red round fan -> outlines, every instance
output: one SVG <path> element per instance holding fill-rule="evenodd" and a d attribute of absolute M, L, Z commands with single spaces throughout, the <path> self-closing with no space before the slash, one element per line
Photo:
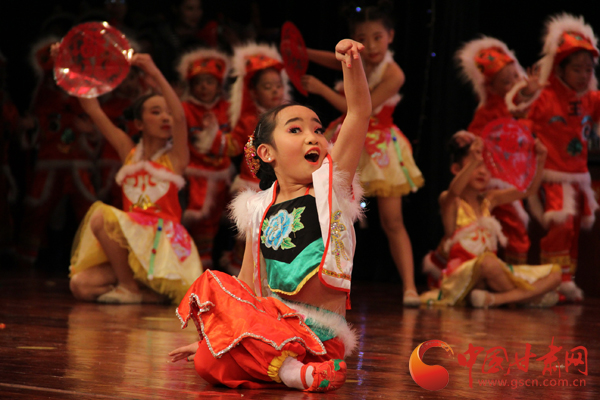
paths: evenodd
<path fill-rule="evenodd" d="M 281 32 L 280 52 L 284 62 L 285 69 L 292 83 L 301 94 L 308 96 L 307 91 L 302 87 L 301 78 L 306 72 L 308 65 L 308 58 L 305 44 L 302 35 L 295 25 L 292 22 L 288 21 L 283 24 Z"/>
<path fill-rule="evenodd" d="M 534 149 L 534 139 L 528 127 L 508 117 L 494 120 L 485 126 L 481 134 L 484 144 L 483 159 L 492 176 L 512 185 L 523 192 L 528 188 L 536 172 L 536 157 Z"/>
<path fill-rule="evenodd" d="M 105 22 L 87 22 L 73 27 L 60 42 L 54 64 L 54 76 L 57 84 L 70 94 L 78 97 L 93 98 L 109 92 L 119 85 L 129 72 L 131 58 L 133 51 L 125 36 L 118 30 Z"/>

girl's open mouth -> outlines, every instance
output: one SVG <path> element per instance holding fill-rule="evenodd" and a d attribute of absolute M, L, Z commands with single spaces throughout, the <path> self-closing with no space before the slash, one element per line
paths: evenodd
<path fill-rule="evenodd" d="M 320 151 L 319 153 L 318 149 L 311 149 L 304 156 L 307 161 L 311 163 L 317 163 L 319 159 L 320 155 Z"/>

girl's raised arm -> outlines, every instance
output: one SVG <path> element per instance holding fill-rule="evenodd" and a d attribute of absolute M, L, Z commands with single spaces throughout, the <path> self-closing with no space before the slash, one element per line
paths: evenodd
<path fill-rule="evenodd" d="M 450 183 L 449 187 L 440 197 L 440 204 L 443 214 L 446 207 L 451 207 L 461 195 L 469 183 L 469 182 L 474 171 L 484 162 L 482 154 L 483 148 L 483 143 L 482 139 L 471 134 L 472 137 L 467 136 L 465 140 L 471 141 L 469 152 L 471 156 L 470 161 L 464 165 L 460 171 L 456 174 Z"/>
<path fill-rule="evenodd" d="M 379 84 L 371 90 L 371 100 L 372 110 L 375 110 L 390 98 L 399 92 L 405 81 L 405 76 L 403 70 L 394 62 L 390 62 L 387 66 Z M 302 85 L 308 92 L 319 95 L 331 104 L 334 108 L 343 113 L 347 113 L 347 101 L 346 97 L 329 87 L 313 76 L 305 74 L 302 78 Z M 336 59 L 336 63 L 341 64 Z M 333 56 L 334 53 L 329 53 Z"/>
<path fill-rule="evenodd" d="M 335 53 L 329 51 L 319 50 L 307 48 L 307 54 L 309 61 L 314 62 L 318 64 L 331 69 L 340 70 L 342 69 L 341 65 L 337 59 Z"/>
<path fill-rule="evenodd" d="M 173 121 L 172 129 L 173 145 L 170 155 L 175 173 L 182 173 L 189 162 L 189 155 L 186 118 L 183 107 L 179 98 L 169 83 L 156 66 L 149 54 L 134 54 L 132 61 L 132 65 L 136 65 L 145 71 L 154 80 L 165 99 L 167 105 L 170 109 Z"/>
<path fill-rule="evenodd" d="M 364 49 L 364 45 L 349 39 L 344 39 L 336 45 L 336 57 L 341 62 L 342 66 L 347 105 L 347 112 L 335 145 L 332 151 L 332 157 L 342 171 L 348 171 L 350 179 L 348 183 L 350 185 L 354 176 L 364 144 L 372 108 L 369 88 L 359 53 Z"/>
<path fill-rule="evenodd" d="M 131 150 L 135 145 L 132 139 L 123 131 L 115 125 L 113 123 L 108 117 L 102 109 L 97 98 L 79 98 L 79 101 L 83 109 L 95 125 L 106 139 L 113 147 L 117 152 L 120 158 L 123 162 Z"/>

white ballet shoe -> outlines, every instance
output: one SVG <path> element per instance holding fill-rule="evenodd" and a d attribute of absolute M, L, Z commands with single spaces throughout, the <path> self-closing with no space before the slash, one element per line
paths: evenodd
<path fill-rule="evenodd" d="M 574 302 L 579 302 L 583 301 L 584 297 L 584 292 L 576 285 L 574 281 L 567 281 L 561 283 L 558 288 L 558 292 L 564 295 L 567 301 Z"/>
<path fill-rule="evenodd" d="M 471 305 L 475 308 L 486 308 L 494 306 L 495 302 L 495 297 L 493 293 L 483 290 L 475 289 L 470 292 L 470 299 Z M 490 301 L 486 304 L 488 294 L 490 297 Z"/>
<path fill-rule="evenodd" d="M 420 297 L 419 297 L 417 292 L 413 290 L 407 290 L 404 292 L 403 299 L 403 306 L 406 307 L 419 307 L 421 303 Z"/>
<path fill-rule="evenodd" d="M 559 293 L 555 290 L 551 290 L 543 295 L 540 299 L 525 304 L 524 307 L 535 308 L 547 308 L 552 307 L 558 303 L 559 299 Z"/>
<path fill-rule="evenodd" d="M 143 297 L 141 293 L 134 293 L 130 291 L 124 287 L 119 285 L 120 286 L 115 287 L 110 291 L 99 296 L 96 301 L 101 303 L 118 304 L 141 304 Z"/>

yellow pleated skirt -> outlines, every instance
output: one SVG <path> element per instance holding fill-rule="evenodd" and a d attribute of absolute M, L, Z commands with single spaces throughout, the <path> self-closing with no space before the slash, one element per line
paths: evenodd
<path fill-rule="evenodd" d="M 128 250 L 128 261 L 136 280 L 156 292 L 169 297 L 173 303 L 179 303 L 191 285 L 203 272 L 201 262 L 196 248 L 192 240 L 187 246 L 181 246 L 182 240 L 186 243 L 189 236 L 177 222 L 165 220 L 156 247 L 154 243 L 157 235 L 157 224 L 145 223 L 139 223 L 139 219 L 133 218 L 127 213 L 101 202 L 96 202 L 91 207 L 80 226 L 74 241 L 71 257 L 70 273 L 71 277 L 82 271 L 109 262 L 107 257 L 92 231 L 90 227 L 91 216 L 98 210 L 104 215 L 104 227 L 110 238 Z M 155 249 L 154 260 L 150 262 L 153 248 Z M 178 240 L 173 240 L 176 235 Z"/>
<path fill-rule="evenodd" d="M 425 292 L 420 296 L 422 304 L 446 306 L 465 305 L 467 297 L 479 280 L 481 263 L 486 256 L 490 256 L 497 257 L 492 253 L 485 253 L 473 259 L 465 262 L 459 266 L 450 274 L 443 276 L 440 289 L 436 289 Z M 532 290 L 532 284 L 538 280 L 547 276 L 553 272 L 560 272 L 560 267 L 556 264 L 530 265 L 510 265 L 502 262 L 505 274 L 517 287 Z"/>
<path fill-rule="evenodd" d="M 389 161 L 386 166 L 381 166 L 367 151 L 363 151 L 359 163 L 360 180 L 365 192 L 365 197 L 397 197 L 406 195 L 411 192 L 415 192 L 424 185 L 424 178 L 413 158 L 411 145 L 409 141 L 397 127 L 393 126 L 389 128 L 392 140 L 389 144 L 388 142 L 385 152 Z M 377 134 L 377 132 L 371 132 L 368 134 Z"/>

